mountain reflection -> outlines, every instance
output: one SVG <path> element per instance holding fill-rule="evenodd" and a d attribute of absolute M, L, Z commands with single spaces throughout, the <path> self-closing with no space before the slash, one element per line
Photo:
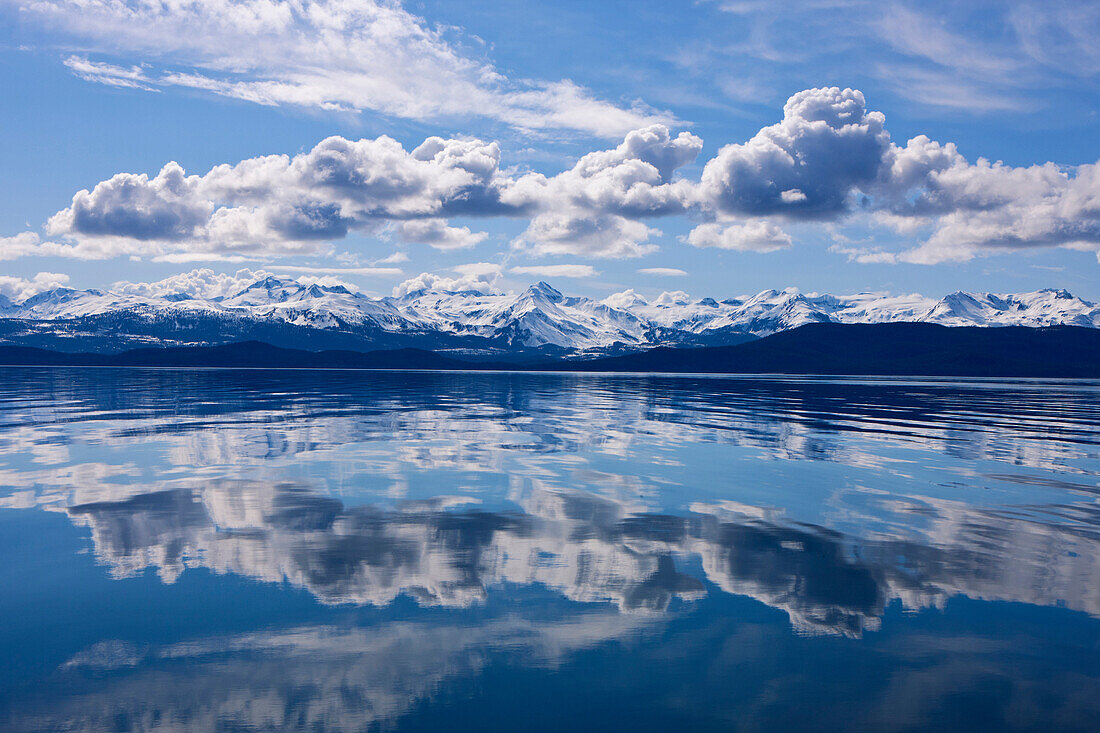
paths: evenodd
<path fill-rule="evenodd" d="M 952 595 L 1062 606 L 1100 616 L 1100 547 L 1094 506 L 1062 508 L 1092 522 L 1088 525 L 1055 524 L 948 502 L 906 508 L 931 521 L 924 541 L 885 536 L 853 537 L 818 526 L 771 521 L 751 506 L 695 504 L 686 515 L 634 513 L 616 501 L 582 492 L 543 491 L 527 496 L 522 510 L 504 513 L 470 509 L 458 498 L 400 504 L 394 508 L 349 505 L 299 486 L 236 483 L 142 494 L 121 501 L 81 504 L 67 510 L 73 520 L 90 526 L 96 555 L 118 577 L 132 576 L 152 567 L 169 583 L 191 566 L 304 588 L 324 603 L 385 606 L 404 594 L 424 606 L 463 608 L 484 602 L 491 590 L 509 585 L 540 585 L 576 602 L 610 604 L 629 612 L 663 612 L 676 597 L 689 603 L 711 588 L 754 599 L 787 612 L 794 627 L 804 633 L 858 635 L 876 627 L 886 606 L 896 598 L 909 609 L 941 606 Z M 697 577 L 683 569 L 694 563 L 702 568 Z"/>

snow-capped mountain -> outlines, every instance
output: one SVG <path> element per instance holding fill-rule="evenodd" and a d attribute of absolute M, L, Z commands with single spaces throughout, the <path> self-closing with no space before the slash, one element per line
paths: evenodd
<path fill-rule="evenodd" d="M 1022 294 L 954 293 L 937 300 L 921 296 L 868 293 L 841 296 L 799 293 L 796 289 L 767 290 L 751 296 L 723 299 L 694 299 L 682 292 L 667 292 L 649 301 L 631 289 L 600 300 L 567 296 L 543 282 L 515 294 L 474 291 L 416 290 L 394 297 L 375 298 L 343 287 L 304 283 L 268 275 L 231 294 L 203 299 L 181 291 L 152 294 L 56 288 L 17 302 L 0 298 L 0 338 L 6 342 L 100 351 L 152 344 L 216 343 L 255 338 L 283 345 L 364 350 L 408 346 L 494 355 L 527 351 L 593 353 L 641 349 L 659 345 L 711 345 L 738 342 L 816 322 L 863 323 L 922 321 L 952 326 L 1065 325 L 1100 327 L 1100 305 L 1078 298 L 1063 290 L 1044 290 Z"/>

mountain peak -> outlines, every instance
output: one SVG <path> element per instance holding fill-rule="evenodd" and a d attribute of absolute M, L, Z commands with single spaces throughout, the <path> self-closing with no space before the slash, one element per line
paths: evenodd
<path fill-rule="evenodd" d="M 258 279 L 230 297 L 228 300 L 244 299 L 255 303 L 258 296 L 262 300 L 272 300 L 280 302 L 287 299 L 289 290 L 292 294 L 304 290 L 305 286 L 296 280 L 290 279 L 285 280 L 273 275 L 268 275 Z"/>
<path fill-rule="evenodd" d="M 562 293 L 544 281 L 541 281 L 534 285 L 530 286 L 526 292 L 533 295 L 537 295 L 547 299 L 553 302 L 558 302 L 564 298 Z"/>
<path fill-rule="evenodd" d="M 58 287 L 35 294 L 23 301 L 22 306 L 27 307 L 32 307 L 43 303 L 52 302 L 58 302 L 70 297 L 79 292 L 71 288 L 63 287 Z M 95 291 L 87 291 L 91 294 L 99 294 Z"/>
<path fill-rule="evenodd" d="M 254 289 L 264 288 L 269 289 L 280 287 L 286 287 L 290 285 L 301 286 L 296 280 L 285 280 L 273 275 L 268 275 L 253 283 L 249 288 Z"/>
<path fill-rule="evenodd" d="M 143 325 L 131 335 L 136 340 L 151 321 L 173 321 L 181 313 L 212 320 L 201 327 L 230 339 L 276 324 L 292 324 L 298 331 L 287 333 L 285 345 L 298 347 L 304 338 L 351 339 L 357 343 L 445 343 L 476 350 L 500 344 L 594 352 L 614 348 L 641 349 L 661 345 L 709 345 L 784 331 L 812 322 L 869 323 L 920 321 L 950 326 L 1047 326 L 1060 324 L 1100 328 L 1100 306 L 1058 289 L 998 295 L 957 291 L 937 300 L 914 294 L 895 296 L 881 292 L 838 296 L 815 292 L 804 295 L 792 288 L 765 290 L 755 295 L 723 300 L 693 298 L 683 291 L 666 292 L 650 301 L 631 289 L 599 299 L 566 296 L 544 280 L 513 294 L 466 289 L 453 281 L 412 283 L 421 286 L 390 298 L 378 298 L 336 287 L 265 275 L 229 298 L 169 293 L 154 295 L 54 288 L 15 304 L 0 298 L 0 317 L 17 320 L 56 321 L 56 334 L 71 329 L 95 332 L 95 325 L 77 320 L 111 315 L 119 324 L 142 318 Z M 168 343 L 179 337 L 167 331 L 151 335 Z"/>

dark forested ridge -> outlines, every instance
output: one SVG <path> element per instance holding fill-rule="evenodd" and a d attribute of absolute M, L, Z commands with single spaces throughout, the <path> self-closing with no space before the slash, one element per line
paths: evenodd
<path fill-rule="evenodd" d="M 812 324 L 737 346 L 690 349 L 657 348 L 644 353 L 595 360 L 577 367 L 595 370 L 673 372 L 898 375 L 1005 377 L 1100 377 L 1100 330 L 1075 326 L 1030 327 L 952 327 L 921 323 L 845 324 Z"/>
<path fill-rule="evenodd" d="M 365 352 L 288 349 L 254 341 L 223 345 L 133 349 L 116 354 L 70 353 L 0 344 L 0 364 L 32 366 L 200 367 L 266 368 L 432 369 L 499 369 L 694 373 L 751 373 L 1087 378 L 1100 376 L 1100 329 L 1066 326 L 1039 328 L 1017 327 L 949 327 L 922 323 L 847 324 L 812 324 L 739 345 L 696 348 L 658 348 L 640 353 L 582 361 L 559 360 L 520 364 L 473 362 L 414 348 Z"/>

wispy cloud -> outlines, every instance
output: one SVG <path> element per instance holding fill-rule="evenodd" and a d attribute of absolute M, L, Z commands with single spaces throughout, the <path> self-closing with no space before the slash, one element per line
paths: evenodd
<path fill-rule="evenodd" d="M 22 7 L 24 19 L 61 34 L 72 45 L 89 50 L 64 62 L 82 79 L 114 86 L 150 90 L 172 87 L 186 87 L 264 105 L 289 105 L 330 110 L 365 110 L 416 121 L 479 117 L 498 121 L 522 130 L 575 130 L 599 136 L 616 136 L 646 124 L 676 122 L 671 113 L 654 110 L 640 101 L 625 105 L 605 101 L 569 79 L 544 80 L 509 77 L 485 57 L 470 52 L 471 43 L 455 43 L 456 29 L 436 28 L 393 1 L 302 0 L 290 3 L 271 0 L 198 0 L 181 4 L 146 0 L 85 0 L 77 4 L 60 0 L 33 0 Z M 109 61 L 89 57 L 88 53 L 108 57 Z"/>
<path fill-rule="evenodd" d="M 509 268 L 509 273 L 521 275 L 531 275 L 542 277 L 587 278 L 596 276 L 600 273 L 590 265 L 576 264 L 563 264 L 559 265 L 519 266 Z"/>
<path fill-rule="evenodd" d="M 734 19 L 722 43 L 705 39 L 687 46 L 672 60 L 697 77 L 711 77 L 716 87 L 740 102 L 770 102 L 765 83 L 778 88 L 793 78 L 805 79 L 810 68 L 816 76 L 870 77 L 887 85 L 893 93 L 912 102 L 960 113 L 1023 112 L 1034 108 L 1037 97 L 1070 79 L 1090 78 L 1100 74 L 1100 49 L 1094 40 L 1100 32 L 1100 7 L 1088 0 L 933 3 L 904 0 L 797 0 L 781 3 L 745 1 L 715 3 Z M 799 42 L 808 36 L 815 39 L 814 45 Z"/>
<path fill-rule="evenodd" d="M 266 269 L 273 271 L 282 272 L 327 275 L 350 275 L 370 277 L 388 277 L 399 276 L 404 273 L 400 268 L 388 267 L 326 267 L 283 265 L 265 265 Z"/>

